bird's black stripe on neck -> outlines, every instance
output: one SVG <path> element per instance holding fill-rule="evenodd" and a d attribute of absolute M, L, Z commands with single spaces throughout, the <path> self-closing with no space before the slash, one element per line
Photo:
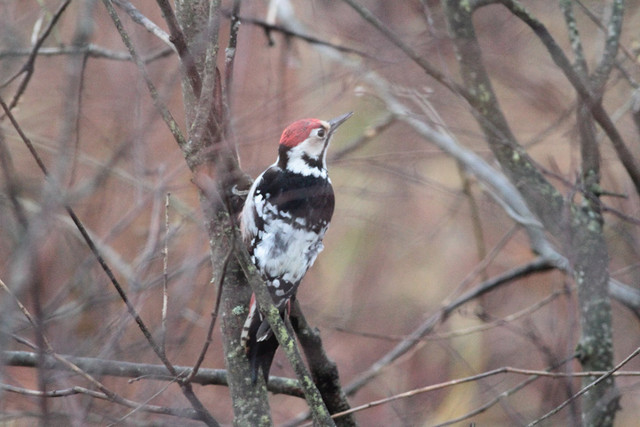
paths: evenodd
<path fill-rule="evenodd" d="M 309 166 L 313 168 L 321 169 L 323 168 L 322 159 L 322 155 L 318 158 L 316 159 L 312 158 L 305 154 L 303 154 L 302 158 Z"/>
<path fill-rule="evenodd" d="M 324 149 L 318 158 L 313 158 L 303 153 L 302 158 L 305 163 L 311 168 L 315 168 L 320 170 L 324 168 L 323 160 L 324 156 Z M 277 165 L 282 169 L 285 170 L 287 169 L 287 164 L 289 160 L 289 152 L 291 148 L 284 145 L 279 145 L 279 153 Z"/>
<path fill-rule="evenodd" d="M 279 168 L 284 170 L 285 169 L 288 161 L 288 153 L 290 149 L 291 148 L 284 145 L 280 145 L 279 147 L 278 166 Z"/>

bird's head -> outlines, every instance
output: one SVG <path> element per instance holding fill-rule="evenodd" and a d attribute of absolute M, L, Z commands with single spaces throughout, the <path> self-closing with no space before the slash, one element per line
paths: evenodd
<path fill-rule="evenodd" d="M 336 129 L 354 113 L 350 112 L 327 121 L 316 119 L 301 119 L 288 126 L 283 132 L 280 140 L 279 157 L 278 163 L 281 168 L 305 175 L 319 175 L 326 174 L 326 153 L 330 140 Z"/>

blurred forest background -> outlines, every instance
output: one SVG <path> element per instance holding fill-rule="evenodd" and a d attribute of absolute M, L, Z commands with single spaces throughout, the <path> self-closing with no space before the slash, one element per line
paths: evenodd
<path fill-rule="evenodd" d="M 279 135 L 290 122 L 307 116 L 328 119 L 352 110 L 355 115 L 340 128 L 329 151 L 329 168 L 336 195 L 336 209 L 323 252 L 301 285 L 297 298 L 309 324 L 319 328 L 327 355 L 335 362 L 352 407 L 445 382 L 480 375 L 462 384 L 438 387 L 361 410 L 353 416 L 360 425 L 528 425 L 570 398 L 570 402 L 542 425 L 580 425 L 587 409 L 578 393 L 586 383 L 572 375 L 584 369 L 576 355 L 585 307 L 572 271 L 578 263 L 568 222 L 543 227 L 544 246 L 558 251 L 557 257 L 532 250 L 531 220 L 472 168 L 479 160 L 500 178 L 505 166 L 488 144 L 480 109 L 453 88 L 463 85 L 445 9 L 439 1 L 265 1 L 220 2 L 218 63 L 227 86 L 229 139 L 237 150 L 242 170 L 253 178 L 276 159 Z M 0 423 L 8 425 L 172 425 L 198 422 L 149 408 L 190 408 L 190 403 L 171 376 L 113 375 L 82 365 L 98 382 L 130 404 L 110 397 L 83 374 L 61 367 L 44 369 L 45 354 L 161 365 L 65 209 L 72 207 L 141 317 L 173 365 L 194 366 L 205 342 L 218 291 L 203 211 L 199 183 L 153 101 L 145 83 L 102 1 L 2 0 L 0 8 L 0 96 L 12 115 L 0 111 L 0 352 Z M 605 266 L 611 295 L 613 366 L 635 352 L 640 340 L 640 195 L 625 162 L 640 156 L 640 32 L 640 1 L 626 1 L 618 46 L 602 89 L 602 104 L 629 151 L 626 159 L 611 143 L 607 133 L 592 125 L 598 161 L 598 192 L 585 189 L 585 148 L 581 117 L 588 109 L 540 39 L 509 7 L 516 2 L 469 1 L 476 33 L 497 100 L 517 141 L 546 181 L 555 187 L 568 212 L 586 206 L 603 215 L 604 257 L 586 262 Z M 179 60 L 166 36 L 169 30 L 157 1 L 116 1 L 116 10 L 164 104 L 185 134 L 189 132 Z M 590 71 L 601 63 L 620 1 L 522 1 L 575 66 L 580 51 Z M 621 407 L 615 414 L 615 425 L 634 425 L 640 416 L 640 361 L 631 359 L 615 379 Z M 219 424 L 230 425 L 235 415 L 227 386 L 193 384 L 194 393 Z M 296 425 L 309 409 L 304 399 L 279 393 L 268 396 L 275 425 Z M 226 369 L 219 323 L 221 312 L 201 368 Z M 237 49 L 227 51 L 232 9 L 240 3 Z M 278 351 L 271 376 L 296 377 L 282 351 Z M 19 132 L 24 132 L 50 171 L 46 180 Z M 137 21 L 140 15 L 159 27 L 155 35 Z M 425 60 L 442 74 L 435 79 L 415 57 Z M 231 78 L 224 65 L 230 54 L 236 54 Z M 450 141 L 465 152 L 442 149 Z M 542 208 L 525 199 L 536 216 Z M 550 369 L 556 376 L 534 375 Z M 163 287 L 168 298 L 163 316 Z"/>

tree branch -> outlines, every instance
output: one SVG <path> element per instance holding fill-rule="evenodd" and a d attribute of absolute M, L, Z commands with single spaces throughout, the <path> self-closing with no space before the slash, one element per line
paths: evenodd
<path fill-rule="evenodd" d="M 579 95 L 587 105 L 595 119 L 607 135 L 611 142 L 620 160 L 632 181 L 638 194 L 640 194 L 640 170 L 635 157 L 630 151 L 602 104 L 601 98 L 597 95 L 592 94 L 588 84 L 575 72 L 569 61 L 543 24 L 534 17 L 516 0 L 501 0 L 500 2 L 512 13 L 530 27 L 547 49 L 553 61 L 561 70 Z"/>
<path fill-rule="evenodd" d="M 291 336 L 277 309 L 267 288 L 250 259 L 246 248 L 238 243 L 236 254 L 241 267 L 246 276 L 261 311 L 269 323 L 273 332 L 286 355 L 295 372 L 299 382 L 303 390 L 314 421 L 317 425 L 328 426 L 334 425 L 333 421 L 319 391 L 305 366 L 295 341 Z"/>
<path fill-rule="evenodd" d="M 293 305 L 291 315 L 292 324 L 304 352 L 312 374 L 314 381 L 320 392 L 329 412 L 333 414 L 349 410 L 350 406 L 341 385 L 337 365 L 328 356 L 325 352 L 319 330 L 310 326 L 307 322 L 302 312 L 297 299 Z M 348 427 L 357 425 L 353 416 L 345 416 L 336 420 L 336 425 L 340 427 Z"/>
<path fill-rule="evenodd" d="M 148 18 L 141 13 L 129 0 L 112 0 L 114 4 L 125 11 L 133 21 L 144 27 L 148 31 L 160 39 L 174 52 L 178 52 L 175 45 L 172 42 L 169 35 Z"/>
<path fill-rule="evenodd" d="M 137 379 L 148 379 L 168 381 L 175 381 L 179 378 L 183 378 L 189 375 L 193 371 L 193 367 L 176 365 L 174 367 L 178 377 L 172 375 L 164 365 L 128 362 L 87 357 L 82 357 L 67 355 L 60 356 L 72 363 L 85 372 L 97 376 L 110 376 Z M 7 366 L 38 367 L 38 353 L 19 351 L 3 351 L 0 355 L 0 363 Z M 282 377 L 271 376 L 268 386 L 269 391 L 278 394 L 284 394 L 296 397 L 303 398 L 304 394 L 296 380 Z M 217 385 L 228 386 L 227 371 L 220 369 L 200 368 L 190 382 L 202 385 Z M 44 369 L 69 370 L 67 366 L 51 356 L 46 355 Z"/>
<path fill-rule="evenodd" d="M 188 143 L 182 134 L 176 121 L 166 106 L 161 100 L 156 88 L 149 76 L 143 61 L 137 53 L 128 34 L 124 29 L 123 25 L 114 8 L 111 0 L 102 0 L 123 42 L 127 48 L 147 86 L 153 101 L 155 107 L 157 108 L 179 146 L 184 147 Z"/>
<path fill-rule="evenodd" d="M 202 86 L 201 78 L 197 68 L 195 60 L 189 49 L 186 38 L 179 24 L 171 6 L 168 0 L 157 0 L 157 3 L 161 10 L 169 29 L 171 35 L 170 39 L 177 51 L 180 58 L 180 63 L 183 68 L 183 74 L 189 79 L 195 98 L 199 98 L 201 94 Z"/>
<path fill-rule="evenodd" d="M 8 79 L 0 85 L 0 89 L 5 87 L 21 74 L 26 73 L 20 84 L 13 98 L 8 105 L 10 110 L 16 106 L 25 90 L 35 70 L 34 65 L 40 48 L 51 32 L 71 1 L 72 0 L 64 0 L 53 15 L 51 20 L 46 28 L 36 41 L 33 46 L 26 62 L 16 74 Z"/>
<path fill-rule="evenodd" d="M 110 396 L 104 393 L 78 386 L 74 386 L 66 389 L 53 390 L 45 392 L 37 390 L 32 390 L 0 383 L 0 390 L 11 392 L 26 396 L 33 396 L 43 398 L 51 398 L 71 396 L 79 394 L 86 395 L 90 397 L 114 402 L 114 401 Z M 196 420 L 200 420 L 200 415 L 194 409 L 182 409 L 165 407 L 157 405 L 144 404 L 123 398 L 116 401 L 115 403 L 134 409 L 156 414 L 169 415 L 181 418 L 186 418 Z"/>
<path fill-rule="evenodd" d="M 528 263 L 510 270 L 500 275 L 483 282 L 477 286 L 454 300 L 429 317 L 426 321 L 413 331 L 409 336 L 371 366 L 368 370 L 363 372 L 354 380 L 344 388 L 346 395 L 352 395 L 378 375 L 380 371 L 406 353 L 419 343 L 423 337 L 432 331 L 435 327 L 446 319 L 451 313 L 464 304 L 501 286 L 535 273 L 547 271 L 556 267 L 549 260 L 542 257 L 539 257 Z"/>
<path fill-rule="evenodd" d="M 81 54 L 87 57 L 101 59 L 108 59 L 118 61 L 131 61 L 133 60 L 129 52 L 121 51 L 116 51 L 105 48 L 95 44 L 90 43 L 82 46 L 78 46 L 68 45 L 56 47 L 43 47 L 38 50 L 38 55 L 41 56 L 77 55 Z M 163 48 L 149 54 L 142 58 L 142 61 L 147 64 L 173 54 L 173 50 L 169 48 Z M 13 50 L 0 51 L 0 59 L 11 57 L 27 56 L 32 53 L 32 49 L 17 49 Z"/>

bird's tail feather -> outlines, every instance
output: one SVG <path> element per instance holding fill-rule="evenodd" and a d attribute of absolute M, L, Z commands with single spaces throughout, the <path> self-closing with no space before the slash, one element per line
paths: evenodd
<path fill-rule="evenodd" d="M 251 379 L 253 384 L 257 383 L 258 372 L 261 368 L 266 384 L 268 381 L 269 371 L 277 349 L 279 344 L 268 322 L 258 310 L 254 295 L 252 295 L 248 315 L 242 330 L 241 341 L 246 350 L 250 362 L 251 374 Z M 286 310 L 283 309 L 280 314 L 284 316 Z"/>

